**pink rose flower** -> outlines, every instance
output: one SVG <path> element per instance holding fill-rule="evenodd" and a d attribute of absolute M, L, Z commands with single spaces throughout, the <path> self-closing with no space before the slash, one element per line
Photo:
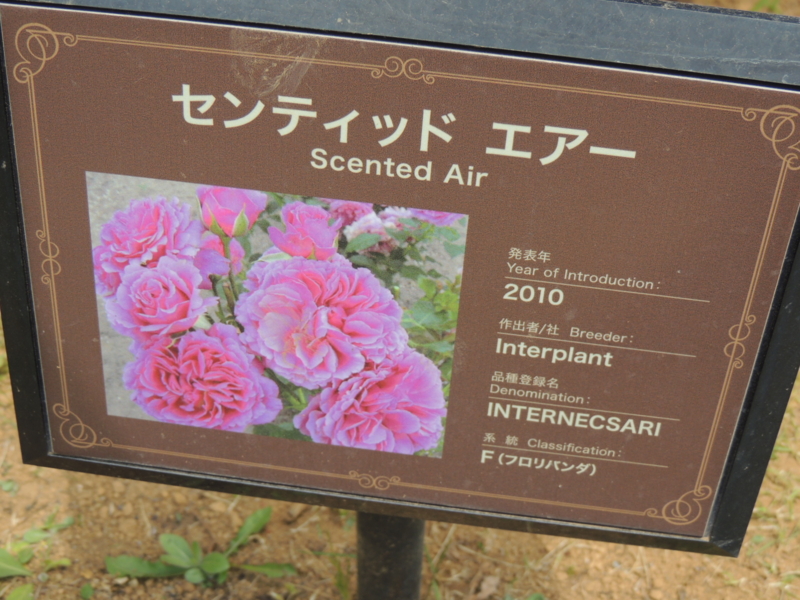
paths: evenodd
<path fill-rule="evenodd" d="M 446 416 L 446 411 L 440 372 L 431 361 L 414 350 L 406 349 L 402 354 L 389 357 L 380 364 L 368 363 L 364 370 L 343 381 L 336 381 L 311 399 L 308 406 L 294 418 L 295 427 L 318 443 L 407 454 L 435 448 L 443 431 L 442 418 Z"/>
<path fill-rule="evenodd" d="M 351 241 L 363 234 L 371 234 L 378 235 L 380 239 L 373 245 L 360 251 L 361 253 L 370 252 L 375 252 L 388 255 L 394 249 L 399 245 L 398 241 L 388 233 L 388 230 L 401 230 L 403 225 L 394 219 L 383 219 L 374 212 L 370 212 L 357 220 L 343 230 L 347 240 Z"/>
<path fill-rule="evenodd" d="M 411 208 L 409 211 L 415 218 L 432 224 L 438 226 L 450 226 L 466 215 L 462 214 Z"/>
<path fill-rule="evenodd" d="M 284 252 L 292 256 L 321 260 L 326 260 L 337 252 L 336 244 L 339 230 L 341 226 L 340 220 L 335 220 L 331 225 L 331 215 L 324 209 L 318 206 L 308 205 L 298 201 L 284 206 L 281 212 L 286 231 L 282 231 L 276 227 L 269 227 L 269 235 L 274 245 Z"/>
<path fill-rule="evenodd" d="M 197 189 L 197 194 L 200 201 L 203 221 L 208 228 L 218 235 L 223 233 L 229 237 L 244 235 L 250 230 L 261 213 L 265 210 L 268 200 L 267 195 L 263 192 L 235 188 L 202 186 Z"/>
<path fill-rule="evenodd" d="M 218 298 L 201 298 L 199 287 L 202 279 L 198 269 L 189 260 L 178 260 L 163 256 L 153 268 L 131 265 L 123 272 L 122 281 L 114 297 L 107 299 L 106 305 L 109 321 L 118 332 L 145 343 L 155 336 L 167 336 L 190 329 L 207 309 L 217 304 Z"/>
<path fill-rule="evenodd" d="M 369 203 L 331 199 L 325 199 L 329 204 L 329 211 L 332 217 L 340 220 L 342 227 L 349 225 L 361 217 L 373 212 L 373 205 Z"/>
<path fill-rule="evenodd" d="M 263 357 L 267 366 L 296 385 L 312 389 L 329 384 L 334 378 L 343 379 L 361 370 L 368 360 L 379 363 L 389 355 L 396 354 L 406 347 L 408 337 L 400 322 L 402 310 L 392 296 L 367 269 L 357 268 L 337 254 L 331 261 L 317 261 L 298 258 L 272 262 L 258 262 L 250 270 L 244 285 L 248 291 L 241 295 L 235 309 L 237 319 L 243 326 L 242 341 L 255 353 Z"/>
<path fill-rule="evenodd" d="M 191 208 L 177 199 L 156 198 L 132 200 L 127 209 L 116 211 L 110 221 L 102 226 L 100 233 L 101 244 L 93 249 L 94 268 L 97 293 L 104 296 L 112 296 L 120 285 L 123 270 L 130 265 L 147 265 L 157 261 L 164 256 L 182 259 L 191 259 L 197 254 L 203 229 L 200 221 L 191 218 Z"/>
<path fill-rule="evenodd" d="M 276 383 L 263 376 L 253 357 L 247 353 L 239 340 L 237 328 L 223 324 L 214 324 L 209 330 L 191 332 L 175 340 L 166 337 L 158 339 L 148 346 L 134 345 L 135 360 L 125 366 L 123 378 L 125 386 L 132 391 L 132 400 L 149 415 L 164 422 L 199 427 L 241 432 L 248 426 L 272 422 L 282 408 Z"/>
<path fill-rule="evenodd" d="M 202 238 L 201 247 L 194 260 L 194 265 L 200 270 L 202 281 L 199 287 L 208 290 L 212 289 L 209 276 L 214 275 L 222 277 L 227 276 L 231 270 L 235 275 L 242 271 L 245 252 L 238 240 L 231 238 L 229 244 L 231 259 L 225 258 L 222 240 L 216 235 L 210 232 L 205 232 Z"/>

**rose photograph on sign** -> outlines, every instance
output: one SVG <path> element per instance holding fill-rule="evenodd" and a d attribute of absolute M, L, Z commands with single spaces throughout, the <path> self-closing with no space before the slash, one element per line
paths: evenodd
<path fill-rule="evenodd" d="M 93 238 L 93 259 L 109 413 L 175 424 L 257 434 L 396 453 L 442 456 L 468 218 L 461 214 L 388 205 L 89 173 L 87 183 Z"/>

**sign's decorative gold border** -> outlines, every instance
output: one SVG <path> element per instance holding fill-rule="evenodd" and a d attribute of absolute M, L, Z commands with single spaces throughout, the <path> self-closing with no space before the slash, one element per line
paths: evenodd
<path fill-rule="evenodd" d="M 413 80 L 421 80 L 428 84 L 436 83 L 433 75 L 425 71 L 423 64 L 419 59 L 413 58 L 405 60 L 395 56 L 386 59 L 384 66 L 371 72 L 372 77 L 377 78 L 384 76 L 392 78 L 397 78 L 403 76 Z"/>
<path fill-rule="evenodd" d="M 702 485 L 697 488 L 685 493 L 675 500 L 668 502 L 661 510 L 650 508 L 645 511 L 645 515 L 654 518 L 661 518 L 673 525 L 688 525 L 698 520 L 703 513 L 703 507 L 702 502 L 709 499 L 712 495 L 713 490 L 710 486 Z"/>
<path fill-rule="evenodd" d="M 73 46 L 77 45 L 77 39 L 73 34 L 53 32 L 49 27 L 36 23 L 30 23 L 20 28 L 15 37 L 15 46 L 22 59 L 14 68 L 13 73 L 16 80 L 20 83 L 32 83 L 33 77 L 41 72 L 47 62 L 56 57 L 60 49 L 60 37 L 66 46 Z"/>
<path fill-rule="evenodd" d="M 36 230 L 35 235 L 40 240 L 39 249 L 44 258 L 41 264 L 42 273 L 41 280 L 49 289 L 52 307 L 52 314 L 57 335 L 57 350 L 62 402 L 53 406 L 53 412 L 60 421 L 59 429 L 63 439 L 76 448 L 89 448 L 96 445 L 111 446 L 111 441 L 104 438 L 99 441 L 95 431 L 70 410 L 68 390 L 64 361 L 58 309 L 56 278 L 61 272 L 61 266 L 57 259 L 60 249 L 51 237 L 47 209 L 44 176 L 39 138 L 37 106 L 34 79 L 43 69 L 46 63 L 58 55 L 62 40 L 65 46 L 74 46 L 77 42 L 76 36 L 68 33 L 57 33 L 48 27 L 38 23 L 31 23 L 19 28 L 15 38 L 15 46 L 22 60 L 12 70 L 16 81 L 28 87 L 31 118 L 33 129 L 38 192 L 42 221 L 41 229 Z"/>
<path fill-rule="evenodd" d="M 396 485 L 400 484 L 401 480 L 398 476 L 386 477 L 388 476 L 380 476 L 376 477 L 369 474 L 361 474 L 356 471 L 350 471 L 349 475 L 354 479 L 358 480 L 359 484 L 366 489 L 372 488 L 380 490 L 387 490 L 392 485 Z"/>
<path fill-rule="evenodd" d="M 59 429 L 62 439 L 73 447 L 86 449 L 97 446 L 223 463 L 354 481 L 364 488 L 384 491 L 393 486 L 531 503 L 648 517 L 663 520 L 673 525 L 688 525 L 698 520 L 704 512 L 704 503 L 713 497 L 714 491 L 704 480 L 723 410 L 734 373 L 744 365 L 745 343 L 756 320 L 751 310 L 788 172 L 800 170 L 800 132 L 798 128 L 799 109 L 787 104 L 768 109 L 748 108 L 678 99 L 525 81 L 426 70 L 420 59 L 391 56 L 382 65 L 201 47 L 155 42 L 101 37 L 58 32 L 38 23 L 30 23 L 18 28 L 15 45 L 21 59 L 13 69 L 14 79 L 28 88 L 42 225 L 35 233 L 43 256 L 41 279 L 50 292 L 60 376 L 61 402 L 53 406 L 54 415 L 61 421 Z M 80 42 L 111 44 L 306 63 L 324 66 L 368 70 L 374 79 L 404 77 L 431 85 L 438 79 L 450 79 L 641 101 L 736 113 L 747 121 L 759 121 L 761 134 L 769 141 L 782 163 L 741 319 L 729 329 L 730 342 L 722 350 L 730 359 L 695 487 L 659 509 L 651 508 L 641 511 L 619 509 L 440 487 L 404 482 L 397 476 L 374 475 L 350 471 L 347 475 L 225 459 L 118 444 L 98 434 L 70 410 L 59 317 L 56 278 L 62 269 L 57 260 L 59 249 L 50 234 L 39 133 L 34 79 L 59 52 L 61 46 L 74 47 Z"/>

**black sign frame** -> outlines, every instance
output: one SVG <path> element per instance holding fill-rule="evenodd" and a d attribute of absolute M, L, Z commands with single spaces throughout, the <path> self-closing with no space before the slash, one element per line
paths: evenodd
<path fill-rule="evenodd" d="M 621 2 L 617 0 L 533 1 L 521 7 L 512 0 L 488 3 L 464 0 L 445 14 L 445 3 L 408 0 L 394 7 L 372 0 L 281 2 L 277 0 L 240 2 L 161 0 L 86 0 L 68 5 L 55 1 L 42 4 L 92 10 L 112 10 L 180 19 L 201 19 L 282 27 L 306 32 L 366 36 L 389 41 L 417 41 L 449 48 L 498 51 L 627 66 L 793 89 L 800 84 L 799 20 L 657 2 Z M 0 257 L 0 300 L 23 458 L 26 463 L 71 470 L 392 515 L 439 520 L 531 532 L 733 556 L 739 552 L 800 363 L 800 313 L 800 261 L 796 260 L 800 230 L 796 224 L 742 414 L 720 491 L 705 537 L 700 538 L 581 524 L 377 498 L 241 480 L 219 476 L 110 461 L 60 456 L 52 451 L 49 441 L 49 419 L 46 411 L 20 203 L 7 95 L 8 73 L 4 73 L 3 99 L 6 123 L 0 130 Z M 682 42 L 676 46 L 674 32 L 681 32 Z M 736 48 L 726 47 L 730 39 L 737 39 Z M 702 38 L 703 53 L 694 51 Z M 635 22 L 652 23 L 646 27 L 635 27 Z"/>

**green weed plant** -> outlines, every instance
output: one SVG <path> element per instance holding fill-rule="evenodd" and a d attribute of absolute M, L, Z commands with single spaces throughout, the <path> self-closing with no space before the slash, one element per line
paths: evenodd
<path fill-rule="evenodd" d="M 38 581 L 44 583 L 48 578 L 47 573 L 51 570 L 70 566 L 71 562 L 68 558 L 50 559 L 50 543 L 56 534 L 74 523 L 74 519 L 69 517 L 60 522 L 56 522 L 56 512 L 50 515 L 42 526 L 29 529 L 23 534 L 22 538 L 11 543 L 5 548 L 0 548 L 0 579 L 16 577 L 34 577 Z M 14 588 L 5 596 L 5 600 L 33 600 L 35 593 L 35 584 L 30 581 Z M 27 567 L 36 555 L 43 542 L 45 549 L 41 556 L 41 565 L 38 574 Z"/>
<path fill-rule="evenodd" d="M 180 535 L 172 534 L 162 534 L 158 540 L 165 553 L 157 560 L 152 561 L 128 555 L 106 558 L 106 567 L 109 573 L 116 576 L 124 576 L 136 578 L 156 578 L 182 576 L 188 581 L 196 585 L 211 586 L 222 584 L 226 581 L 231 569 L 240 569 L 257 573 L 270 577 L 279 577 L 297 574 L 293 565 L 286 563 L 267 563 L 258 565 L 238 564 L 231 564 L 229 558 L 235 553 L 254 535 L 262 531 L 270 521 L 272 509 L 266 508 L 257 511 L 248 517 L 225 551 L 204 554 L 197 542 L 190 543 Z"/>

